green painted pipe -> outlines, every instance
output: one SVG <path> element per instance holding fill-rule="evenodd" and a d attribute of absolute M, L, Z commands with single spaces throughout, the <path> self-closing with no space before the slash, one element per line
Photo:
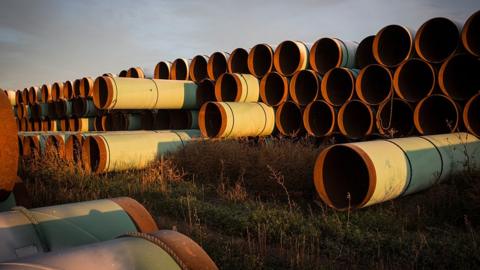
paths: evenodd
<path fill-rule="evenodd" d="M 98 111 L 95 106 L 92 99 L 82 98 L 83 97 L 79 97 L 72 100 L 72 114 L 73 116 L 82 117 L 86 117 L 88 118 L 97 116 L 99 112 Z"/>
<path fill-rule="evenodd" d="M 309 66 L 309 51 L 311 47 L 303 42 L 290 40 L 286 40 L 279 44 L 276 48 L 274 54 L 274 64 L 275 70 L 282 75 L 289 77 L 298 71 L 307 69 Z"/>
<path fill-rule="evenodd" d="M 215 94 L 216 100 L 226 102 L 258 102 L 260 93 L 259 86 L 259 80 L 255 76 L 248 74 L 224 73 L 220 75 L 215 83 Z"/>
<path fill-rule="evenodd" d="M 314 170 L 314 180 L 317 191 L 323 201 L 330 206 L 338 209 L 359 208 L 379 203 L 426 189 L 455 175 L 463 173 L 468 170 L 475 170 L 480 168 L 480 141 L 473 135 L 466 133 L 452 133 L 447 134 L 384 140 L 343 144 L 330 146 L 321 152 L 317 158 Z"/>
<path fill-rule="evenodd" d="M 201 108 L 199 114 L 199 126 L 203 136 L 215 138 L 228 137 L 261 136 L 267 136 L 272 133 L 275 125 L 275 113 L 272 107 L 268 106 L 261 102 L 255 103 L 220 102 L 207 102 Z"/>
<path fill-rule="evenodd" d="M 119 238 L 110 240 L 103 242 L 40 255 L 20 259 L 8 262 L 0 263 L 0 269 L 10 270 L 22 268 L 23 269 L 66 269 L 70 270 L 91 269 L 95 269 L 118 270 L 122 269 L 141 270 L 160 269 L 185 270 L 189 269 L 194 270 L 214 270 L 218 269 L 216 265 L 204 250 L 196 243 L 188 237 L 175 231 L 163 230 L 151 233 L 132 233 Z M 96 258 L 93 260 L 85 260 L 85 258 Z M 119 256 L 119 254 L 128 254 L 128 256 Z"/>
<path fill-rule="evenodd" d="M 83 202 L 37 208 L 28 210 L 24 208 L 6 212 L 0 213 L 0 236 L 2 240 L 0 244 L 0 261 L 12 260 L 46 252 L 64 250 L 68 248 L 106 241 L 130 232 L 153 232 L 158 230 L 156 223 L 146 209 L 132 198 L 118 198 Z"/>
<path fill-rule="evenodd" d="M 172 63 L 168 61 L 161 61 L 155 66 L 154 73 L 154 79 L 166 79 L 166 80 L 170 79 L 170 72 Z"/>
<path fill-rule="evenodd" d="M 314 43 L 311 49 L 309 56 L 309 62 L 312 69 L 322 75 L 326 73 L 331 69 L 335 67 L 339 67 L 354 68 L 355 62 L 355 57 L 356 51 L 358 44 L 354 42 L 346 41 L 341 40 L 336 38 L 321 38 Z"/>
<path fill-rule="evenodd" d="M 148 79 L 117 78 L 105 77 L 100 77 L 95 80 L 93 100 L 95 105 L 98 109 L 190 109 L 197 108 L 196 93 L 197 87 L 195 83 L 190 81 L 160 80 Z"/>
<path fill-rule="evenodd" d="M 213 80 L 217 80 L 221 75 L 227 72 L 228 66 L 227 62 L 230 55 L 229 53 L 225 52 L 215 52 L 208 58 L 207 69 L 207 73 L 209 78 Z"/>
<path fill-rule="evenodd" d="M 170 131 L 166 132 L 148 131 L 129 133 L 105 133 L 87 137 L 82 147 L 82 162 L 87 170 L 97 173 L 100 173 L 133 169 L 140 169 L 145 167 L 166 153 L 174 151 L 180 148 L 187 142 L 200 135 L 198 130 L 192 130 L 190 131 Z"/>

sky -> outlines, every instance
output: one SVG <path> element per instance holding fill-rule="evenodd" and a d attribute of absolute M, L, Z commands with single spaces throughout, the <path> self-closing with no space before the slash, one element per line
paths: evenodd
<path fill-rule="evenodd" d="M 107 72 L 116 73 L 133 66 L 138 66 L 152 70 L 160 60 L 173 60 L 180 57 L 190 59 L 199 54 L 209 55 L 216 51 L 231 51 L 238 47 L 249 48 L 259 43 L 277 44 L 286 39 L 300 40 L 312 43 L 322 37 L 332 37 L 360 42 L 364 37 L 374 34 L 384 26 L 390 24 L 400 24 L 416 29 L 428 19 L 441 16 L 449 18 L 462 24 L 471 14 L 480 9 L 480 0 L 299 0 L 291 1 L 269 0 L 173 0 L 169 1 L 155 0 L 0 0 L 0 88 L 13 90 L 60 81 L 72 80 L 86 76 L 95 77 Z"/>

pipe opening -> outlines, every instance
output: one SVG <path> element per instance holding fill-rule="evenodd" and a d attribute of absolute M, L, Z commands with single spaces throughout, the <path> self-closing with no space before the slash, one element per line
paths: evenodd
<path fill-rule="evenodd" d="M 417 106 L 414 113 L 415 126 L 422 135 L 439 134 L 449 133 L 455 131 L 458 126 L 458 119 L 459 117 L 456 105 L 454 101 L 442 95 L 432 95 L 422 100 Z"/>
<path fill-rule="evenodd" d="M 379 106 L 377 113 L 377 128 L 381 134 L 386 134 L 392 137 L 404 137 L 408 136 L 412 134 L 414 129 L 413 116 L 413 110 L 409 103 L 403 100 L 395 98 L 393 101 L 387 101 Z"/>
<path fill-rule="evenodd" d="M 104 108 L 108 107 L 110 101 L 113 99 L 112 94 L 111 83 L 109 83 L 112 79 L 109 77 L 98 77 L 95 81 L 94 85 L 93 98 L 95 106 L 100 109 L 104 109 Z"/>
<path fill-rule="evenodd" d="M 106 116 L 104 115 L 99 116 L 95 117 L 94 123 L 95 131 L 106 131 L 103 123 L 105 122 Z"/>
<path fill-rule="evenodd" d="M 358 96 L 366 103 L 372 105 L 376 105 L 381 103 L 385 101 L 389 98 L 392 93 L 392 80 L 390 72 L 388 69 L 380 65 L 374 64 L 368 66 L 361 70 L 358 76 L 356 83 Z"/>
<path fill-rule="evenodd" d="M 216 137 L 221 135 L 222 123 L 223 122 L 221 110 L 220 106 L 215 103 L 211 102 L 203 106 L 205 106 L 204 113 L 205 111 L 205 116 L 203 120 L 204 124 L 204 129 L 203 129 L 206 133 L 207 137 L 211 138 Z"/>
<path fill-rule="evenodd" d="M 353 149 L 347 146 L 341 145 L 336 145 L 327 150 L 321 170 L 323 175 L 322 179 L 326 195 L 334 207 L 338 209 L 355 208 L 360 207 L 362 203 L 366 198 L 368 193 L 370 180 L 369 177 L 369 169 L 362 156 Z"/>
<path fill-rule="evenodd" d="M 471 15 L 467 20 L 462 31 L 462 41 L 466 49 L 472 54 L 476 56 L 480 56 L 480 35 L 477 33 L 480 33 L 480 11 L 478 11 Z"/>
<path fill-rule="evenodd" d="M 438 63 L 442 62 L 454 53 L 458 46 L 459 40 L 459 30 L 456 24 L 447 18 L 438 17 L 429 20 L 422 25 L 418 31 L 415 38 L 415 45 L 417 52 L 421 58 L 429 62 Z"/>
<path fill-rule="evenodd" d="M 41 94 L 42 102 L 47 102 L 51 100 L 51 89 L 50 85 L 43 84 L 41 88 Z"/>
<path fill-rule="evenodd" d="M 276 124 L 278 129 L 282 135 L 291 136 L 297 136 L 301 134 L 303 130 L 303 126 L 302 111 L 299 106 L 292 102 L 286 102 L 279 106 L 276 112 L 276 118 L 275 116 Z"/>
<path fill-rule="evenodd" d="M 471 98 L 467 104 L 465 108 L 465 110 L 463 114 L 464 121 L 466 126 L 469 131 L 478 137 L 480 136 L 480 120 L 478 116 L 480 115 L 480 94 L 477 94 L 477 95 Z"/>
<path fill-rule="evenodd" d="M 373 115 L 371 110 L 368 105 L 360 101 L 356 100 L 352 100 L 352 101 L 345 103 L 341 108 L 339 112 L 338 119 L 339 128 L 343 134 L 352 138 L 361 138 L 366 136 L 370 134 L 373 126 Z"/>
<path fill-rule="evenodd" d="M 404 99 L 411 102 L 416 102 L 432 93 L 435 86 L 435 73 L 431 65 L 426 62 L 419 59 L 412 59 L 405 62 L 395 71 L 394 78 L 394 85 L 399 96 Z"/>
<path fill-rule="evenodd" d="M 335 113 L 332 107 L 327 103 L 323 101 L 314 101 L 307 106 L 304 113 L 304 119 L 305 127 L 309 134 L 317 137 L 321 137 L 329 135 L 332 133 L 335 125 Z"/>
<path fill-rule="evenodd" d="M 290 76 L 297 71 L 300 64 L 301 58 L 301 53 L 299 48 L 295 42 L 288 40 L 281 43 L 278 47 L 276 53 L 273 57 L 277 57 L 278 64 L 279 65 L 275 67 L 278 69 L 278 72 L 285 76 Z"/>
<path fill-rule="evenodd" d="M 460 54 L 449 59 L 442 64 L 439 74 L 439 85 L 442 91 L 447 95 L 456 100 L 465 100 L 476 94 L 480 89 L 480 61 L 474 57 L 466 54 Z"/>
<path fill-rule="evenodd" d="M 127 77 L 127 75 L 128 71 L 126 70 L 122 70 L 119 74 L 118 76 L 121 77 Z"/>
<path fill-rule="evenodd" d="M 141 68 L 135 68 L 134 67 L 130 68 L 127 72 L 127 76 L 133 78 L 144 78 L 143 70 L 142 72 L 140 69 Z"/>
<path fill-rule="evenodd" d="M 216 90 L 217 91 L 215 92 L 220 94 L 219 99 L 224 102 L 232 102 L 236 101 L 236 98 L 238 94 L 239 88 L 234 74 L 226 73 L 220 77 L 216 83 L 216 84 L 220 84 L 215 86 Z"/>
<path fill-rule="evenodd" d="M 169 129 L 171 120 L 170 119 L 170 115 L 168 110 L 158 110 L 155 122 L 155 126 L 157 130 L 165 130 Z"/>
<path fill-rule="evenodd" d="M 84 97 L 88 97 L 91 96 L 92 86 L 93 82 L 91 78 L 82 78 L 80 84 L 80 88 L 78 96 Z M 103 77 L 107 77 L 112 78 L 109 76 L 101 76 Z"/>
<path fill-rule="evenodd" d="M 248 60 L 248 65 L 250 72 L 257 77 L 262 77 L 272 70 L 273 64 L 273 54 L 272 50 L 269 45 L 263 44 L 259 44 L 254 46 L 249 53 Z"/>
<path fill-rule="evenodd" d="M 227 72 L 227 60 L 224 54 L 219 52 L 214 52 L 211 56 L 209 60 L 210 69 L 211 71 L 210 78 L 214 80 L 215 80 L 221 76 L 219 75 L 221 75 Z"/>
<path fill-rule="evenodd" d="M 356 51 L 355 58 L 355 66 L 359 69 L 361 69 L 371 64 L 375 64 L 377 62 L 376 61 L 373 54 L 373 42 L 375 37 L 376 36 L 372 35 L 363 39 L 359 44 Z"/>
<path fill-rule="evenodd" d="M 81 93 L 80 88 L 81 83 L 81 79 L 76 79 L 75 81 L 74 79 L 73 86 L 73 96 L 75 97 L 79 97 Z"/>
<path fill-rule="evenodd" d="M 170 79 L 170 63 L 162 61 L 158 63 L 156 68 L 155 71 L 156 79 Z"/>
<path fill-rule="evenodd" d="M 86 109 L 87 103 L 86 99 L 82 98 L 76 98 L 72 100 L 72 115 L 79 117 L 81 117 L 86 114 Z"/>
<path fill-rule="evenodd" d="M 73 83 L 72 85 L 71 81 L 66 81 L 63 86 L 63 96 L 68 99 L 74 98 L 73 97 L 74 94 L 73 89 Z"/>
<path fill-rule="evenodd" d="M 298 104 L 305 105 L 313 101 L 318 98 L 320 87 L 320 80 L 318 75 L 314 71 L 308 70 L 302 70 L 297 72 L 292 79 L 290 87 L 292 99 Z"/>
<path fill-rule="evenodd" d="M 191 77 L 193 81 L 198 82 L 199 82 L 208 77 L 207 68 L 207 62 L 208 64 L 206 57 L 205 57 L 201 55 L 196 55 L 193 59 L 190 66 Z"/>
<path fill-rule="evenodd" d="M 96 172 L 99 170 L 100 160 L 100 147 L 97 140 L 92 136 L 86 138 L 82 147 L 82 160 L 84 165 L 86 169 L 91 171 L 92 172 Z"/>
<path fill-rule="evenodd" d="M 198 85 L 196 93 L 197 102 L 199 107 L 200 107 L 205 103 L 211 101 L 216 101 L 215 92 L 215 83 L 213 80 L 207 79 L 203 79 Z"/>
<path fill-rule="evenodd" d="M 288 82 L 286 78 L 276 72 L 271 72 L 267 74 L 267 75 L 263 77 L 260 83 L 260 94 L 263 102 L 271 106 L 278 106 L 282 103 L 286 101 L 288 97 Z"/>
<path fill-rule="evenodd" d="M 335 106 L 340 106 L 351 99 L 353 95 L 355 87 L 355 79 L 348 69 L 342 68 L 333 68 L 325 75 L 322 81 L 322 95 L 326 101 Z"/>
<path fill-rule="evenodd" d="M 191 127 L 192 121 L 190 111 L 184 110 L 169 110 L 170 116 L 170 126 L 169 128 L 173 130 L 179 130 L 190 129 Z"/>
<path fill-rule="evenodd" d="M 172 72 L 171 77 L 174 80 L 188 80 L 188 75 L 189 77 L 188 71 L 188 67 L 186 61 L 183 59 L 177 59 L 172 63 L 171 74 Z"/>
<path fill-rule="evenodd" d="M 341 50 L 335 40 L 330 38 L 323 38 L 314 43 L 312 48 L 311 57 L 312 66 L 318 73 L 323 74 L 327 73 L 331 69 L 338 66 L 341 60 Z"/>
<path fill-rule="evenodd" d="M 58 100 L 58 99 L 63 97 L 63 84 L 61 85 L 58 83 L 54 83 L 52 87 L 52 99 L 54 100 Z"/>
<path fill-rule="evenodd" d="M 230 73 L 235 73 L 246 74 L 250 73 L 248 69 L 248 51 L 242 48 L 238 48 L 233 51 L 232 51 L 228 60 L 228 69 Z"/>
<path fill-rule="evenodd" d="M 401 26 L 397 25 L 390 25 L 383 28 L 376 36 L 374 42 L 374 55 L 377 61 L 382 64 L 391 67 L 399 65 L 403 61 L 409 58 L 411 52 L 412 46 L 412 42 L 411 37 L 409 31 L 405 28 Z"/>

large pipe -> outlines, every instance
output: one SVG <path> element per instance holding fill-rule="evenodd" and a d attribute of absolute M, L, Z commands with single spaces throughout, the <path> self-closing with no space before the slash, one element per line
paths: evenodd
<path fill-rule="evenodd" d="M 448 134 L 373 141 L 333 145 L 320 152 L 315 164 L 314 173 L 314 181 L 316 189 L 322 200 L 330 206 L 339 209 L 359 208 L 383 202 L 426 189 L 456 174 L 464 172 L 467 168 L 476 169 L 480 166 L 480 141 L 472 135 L 465 133 Z"/>
<path fill-rule="evenodd" d="M 370 135 L 373 131 L 375 123 L 374 117 L 375 117 L 374 113 L 371 107 L 363 102 L 359 100 L 350 100 L 340 107 L 337 117 L 338 128 L 343 135 L 349 138 L 355 139 L 359 139 L 364 138 Z"/>
<path fill-rule="evenodd" d="M 171 110 L 158 110 L 157 113 L 155 121 L 155 130 L 166 130 L 170 128 L 171 124 L 170 114 L 169 111 Z"/>
<path fill-rule="evenodd" d="M 312 136 L 319 137 L 323 137 L 332 135 L 335 129 L 336 123 L 336 114 L 334 109 L 331 105 L 324 101 L 320 100 L 316 100 L 308 104 L 305 108 L 303 114 L 303 124 L 308 134 Z"/>
<path fill-rule="evenodd" d="M 208 56 L 202 55 L 198 55 L 194 57 L 190 63 L 189 70 L 190 79 L 196 82 L 200 82 L 204 79 L 208 77 L 207 67 L 208 65 Z"/>
<path fill-rule="evenodd" d="M 48 103 L 47 102 L 48 110 L 47 108 L 48 116 L 48 117 L 52 119 L 56 119 L 58 118 L 56 112 L 56 101 L 52 101 Z"/>
<path fill-rule="evenodd" d="M 199 106 L 199 107 L 205 103 L 211 101 L 217 101 L 215 95 L 215 81 L 208 79 L 203 79 L 198 85 L 197 91 L 196 94 L 196 99 Z"/>
<path fill-rule="evenodd" d="M 270 72 L 261 79 L 260 84 L 260 95 L 262 102 L 270 106 L 278 106 L 283 103 L 287 101 L 289 96 L 289 80 L 285 77 L 276 72 Z"/>
<path fill-rule="evenodd" d="M 294 75 L 290 81 L 289 90 L 290 96 L 294 102 L 302 106 L 304 106 L 320 97 L 320 93 L 322 78 L 318 73 L 312 70 L 300 70 Z"/>
<path fill-rule="evenodd" d="M 61 82 L 55 82 L 52 86 L 51 92 L 52 96 L 52 100 L 55 101 L 59 100 L 59 99 L 63 98 L 63 83 Z"/>
<path fill-rule="evenodd" d="M 197 270 L 218 270 L 217 266 L 203 249 L 190 238 L 176 231 L 164 230 L 146 234 L 138 233 L 131 233 L 122 237 L 103 242 L 35 256 L 23 258 L 8 262 L 0 263 L 0 269 L 7 270 L 30 269 L 30 270 L 63 269 L 75 270 L 92 269 L 119 270 L 127 269 L 136 270 L 148 270 L 161 269 L 182 270 L 186 269 Z M 128 254 L 128 256 L 119 256 L 119 254 Z M 96 258 L 90 260 L 84 258 Z"/>
<path fill-rule="evenodd" d="M 24 88 L 21 93 L 22 97 L 23 104 L 28 105 L 30 105 L 29 94 L 29 88 Z"/>
<path fill-rule="evenodd" d="M 376 115 L 376 123 L 377 129 L 381 135 L 384 135 L 392 137 L 405 137 L 411 135 L 415 129 L 413 119 L 413 109 L 411 105 L 406 101 L 398 98 L 394 98 L 386 101 L 379 105 Z"/>
<path fill-rule="evenodd" d="M 16 90 L 15 93 L 15 102 L 17 106 L 25 104 L 23 102 L 23 100 L 22 91 L 20 90 Z"/>
<path fill-rule="evenodd" d="M 331 69 L 335 67 L 339 67 L 354 68 L 355 62 L 355 57 L 356 51 L 358 44 L 353 42 L 347 41 L 343 41 L 339 39 L 335 38 L 321 38 L 314 43 L 311 49 L 309 56 L 309 60 L 311 68 L 320 74 L 323 75 Z"/>
<path fill-rule="evenodd" d="M 80 84 L 79 92 L 77 95 L 77 97 L 85 97 L 85 98 L 94 96 L 93 95 L 93 86 L 94 80 L 90 77 L 85 77 L 81 79 Z"/>
<path fill-rule="evenodd" d="M 479 117 L 480 113 L 480 93 L 478 94 L 477 94 L 471 98 L 469 100 L 466 104 L 463 111 L 463 121 L 468 131 L 478 137 L 480 137 L 480 121 Z"/>
<path fill-rule="evenodd" d="M 81 79 L 75 79 L 72 84 L 73 84 L 73 96 L 74 98 L 79 97 L 80 93 L 80 91 Z"/>
<path fill-rule="evenodd" d="M 92 99 L 83 98 L 81 97 L 77 97 L 71 101 L 72 103 L 72 115 L 78 117 L 92 117 L 97 116 L 99 112 L 98 111 L 95 106 Z"/>
<path fill-rule="evenodd" d="M 32 118 L 39 120 L 41 120 L 49 116 L 48 107 L 49 107 L 47 103 L 37 103 L 31 106 L 31 112 Z"/>
<path fill-rule="evenodd" d="M 128 71 L 126 70 L 121 70 L 119 74 L 118 73 L 118 77 L 126 78 L 127 76 Z"/>
<path fill-rule="evenodd" d="M 415 48 L 416 52 L 420 58 L 431 63 L 440 63 L 453 55 L 459 46 L 460 40 L 459 38 L 461 26 L 447 18 L 441 17 L 437 17 L 429 20 L 422 24 L 416 33 L 415 40 Z"/>
<path fill-rule="evenodd" d="M 373 43 L 375 36 L 371 35 L 372 36 L 368 36 L 361 41 L 358 45 L 357 49 L 355 53 L 355 68 L 361 69 L 369 65 L 377 63 L 374 57 L 373 52 Z"/>
<path fill-rule="evenodd" d="M 448 133 L 456 131 L 459 126 L 460 118 L 460 113 L 458 105 L 450 98 L 443 95 L 435 94 L 422 99 L 416 106 L 414 112 L 414 123 L 417 130 L 420 134 L 424 135 Z"/>
<path fill-rule="evenodd" d="M 51 85 L 47 84 L 43 84 L 41 88 L 41 96 L 42 102 L 48 102 L 52 101 L 52 90 Z"/>
<path fill-rule="evenodd" d="M 259 83 L 258 79 L 254 76 L 249 74 L 227 73 L 222 73 L 215 83 L 215 94 L 216 100 L 226 102 L 258 102 L 259 98 Z"/>
<path fill-rule="evenodd" d="M 66 100 L 68 99 L 61 98 L 55 102 L 55 112 L 57 116 L 57 117 L 61 118 L 70 117 L 72 114 L 72 104 L 71 100 Z"/>
<path fill-rule="evenodd" d="M 168 61 L 161 61 L 155 66 L 154 73 L 154 79 L 170 79 L 171 67 L 172 63 Z"/>
<path fill-rule="evenodd" d="M 94 131 L 95 129 L 94 125 L 95 123 L 95 119 L 94 117 L 88 118 L 84 118 L 72 117 L 70 118 L 69 119 L 69 131 L 75 132 L 79 132 Z"/>
<path fill-rule="evenodd" d="M 467 100 L 474 95 L 480 90 L 480 60 L 473 56 L 468 54 L 458 54 L 451 57 L 442 63 L 438 75 L 438 82 L 441 92 L 455 100 L 464 101 L 462 100 Z"/>
<path fill-rule="evenodd" d="M 429 63 L 419 59 L 410 59 L 403 62 L 397 67 L 393 76 L 393 86 L 396 93 L 399 97 L 409 102 L 417 102 L 423 98 L 432 94 L 435 88 L 436 83 L 435 76 L 435 72 L 433 68 Z"/>
<path fill-rule="evenodd" d="M 19 155 L 16 120 L 15 122 L 10 102 L 5 95 L 0 95 L 0 143 L 1 147 L 0 156 L 0 202 L 8 198 L 9 194 L 13 190 L 17 176 L 17 169 L 18 165 L 17 163 Z"/>
<path fill-rule="evenodd" d="M 321 82 L 321 94 L 324 100 L 328 103 L 333 106 L 341 106 L 350 100 L 351 100 L 355 92 L 355 85 L 357 76 L 359 71 L 355 69 L 350 69 L 342 67 L 337 67 L 329 70 L 324 76 Z"/>
<path fill-rule="evenodd" d="M 21 119 L 20 120 L 20 130 L 23 131 L 28 131 L 28 120 L 27 118 L 23 118 Z"/>
<path fill-rule="evenodd" d="M 67 118 L 59 119 L 57 119 L 57 127 L 59 127 L 59 131 L 67 132 L 70 131 L 70 120 L 67 116 Z"/>
<path fill-rule="evenodd" d="M 388 25 L 381 29 L 375 36 L 373 44 L 373 53 L 377 62 L 388 67 L 395 67 L 412 56 L 414 49 L 414 32 L 406 27 L 398 25 Z"/>
<path fill-rule="evenodd" d="M 262 77 L 274 69 L 273 60 L 274 51 L 272 47 L 267 44 L 258 44 L 251 48 L 248 55 L 247 63 L 250 73 L 258 78 Z"/>
<path fill-rule="evenodd" d="M 188 80 L 189 78 L 189 67 L 188 60 L 183 58 L 179 58 L 175 60 L 174 60 L 171 66 L 170 79 L 175 80 Z"/>
<path fill-rule="evenodd" d="M 250 73 L 248 67 L 248 51 L 242 48 L 236 48 L 231 52 L 227 62 L 228 73 L 237 73 L 246 74 Z"/>
<path fill-rule="evenodd" d="M 83 202 L 36 208 L 34 209 L 17 208 L 12 211 L 0 213 L 0 223 L 2 227 L 0 237 L 5 240 L 0 242 L 0 261 L 13 260 L 23 257 L 29 257 L 36 254 L 65 250 L 69 248 L 111 240 L 130 232 L 142 232 L 147 233 L 157 231 L 158 227 L 152 217 L 144 207 L 135 200 L 125 197 Z"/>
<path fill-rule="evenodd" d="M 189 131 L 165 132 L 147 131 L 131 133 L 105 133 L 87 137 L 82 147 L 82 161 L 86 170 L 96 173 L 101 173 L 134 169 L 140 169 L 145 167 L 166 153 L 175 151 L 184 146 L 185 143 L 200 135 L 197 129 Z M 140 142 L 137 138 L 142 138 Z"/>
<path fill-rule="evenodd" d="M 190 81 L 163 80 L 145 79 L 119 78 L 103 77 L 99 77 L 95 80 L 93 92 L 93 99 L 95 106 L 99 109 L 188 109 L 192 109 L 197 107 L 196 95 L 197 87 L 195 83 Z"/>
<path fill-rule="evenodd" d="M 145 78 L 145 74 L 142 68 L 138 67 L 132 67 L 128 69 L 127 74 L 126 76 L 130 78 L 139 78 L 143 79 Z"/>
<path fill-rule="evenodd" d="M 267 136 L 272 133 L 275 125 L 275 113 L 272 107 L 268 106 L 261 102 L 257 103 L 220 102 L 209 102 L 202 105 L 199 114 L 199 126 L 203 136 L 214 138 L 228 137 Z"/>
<path fill-rule="evenodd" d="M 274 64 L 275 70 L 282 75 L 289 77 L 298 71 L 307 69 L 309 65 L 308 63 L 309 59 L 309 46 L 302 42 L 298 41 L 286 40 L 279 44 L 275 50 L 274 55 Z"/>
<path fill-rule="evenodd" d="M 227 66 L 227 62 L 230 55 L 229 53 L 223 52 L 215 52 L 209 57 L 207 65 L 207 73 L 209 78 L 213 80 L 217 80 L 222 74 L 226 73 L 228 68 Z"/>
<path fill-rule="evenodd" d="M 471 54 L 477 57 L 480 57 L 480 38 L 478 34 L 480 31 L 480 11 L 477 11 L 468 18 L 463 27 L 461 34 L 461 40 L 464 48 Z"/>
<path fill-rule="evenodd" d="M 72 99 L 74 96 L 74 90 L 72 81 L 68 80 L 63 84 L 63 90 L 62 88 L 63 96 L 66 99 Z"/>
<path fill-rule="evenodd" d="M 65 150 L 65 159 L 70 162 L 81 165 L 81 154 L 82 146 L 86 136 L 88 136 L 93 133 L 76 133 L 78 134 L 73 134 L 67 138 L 66 137 L 64 152 Z"/>
<path fill-rule="evenodd" d="M 169 129 L 174 130 L 199 129 L 198 122 L 198 111 L 196 110 L 169 110 L 169 114 L 170 124 Z"/>
<path fill-rule="evenodd" d="M 33 86 L 29 88 L 29 93 L 28 97 L 29 99 L 29 103 L 33 105 L 33 104 L 37 104 L 40 100 L 38 99 L 41 99 L 40 90 L 38 87 L 35 87 Z"/>
<path fill-rule="evenodd" d="M 22 149 L 23 150 L 22 155 L 24 157 L 30 157 L 34 155 L 39 155 L 45 153 L 45 141 L 46 137 L 41 135 L 37 133 L 33 133 L 23 136 Z"/>
<path fill-rule="evenodd" d="M 388 68 L 377 64 L 372 64 L 366 66 L 359 71 L 355 84 L 355 90 L 357 95 L 359 99 L 366 103 L 370 105 L 378 105 L 384 102 L 390 98 L 393 93 L 392 75 Z"/>
<path fill-rule="evenodd" d="M 275 123 L 276 127 L 280 133 L 285 136 L 293 137 L 302 135 L 305 131 L 303 123 L 302 115 L 303 111 L 301 107 L 297 104 L 291 101 L 286 101 L 279 106 L 276 110 L 275 115 Z"/>
<path fill-rule="evenodd" d="M 154 130 L 157 112 L 150 110 L 146 110 L 141 112 L 141 129 L 146 130 Z"/>

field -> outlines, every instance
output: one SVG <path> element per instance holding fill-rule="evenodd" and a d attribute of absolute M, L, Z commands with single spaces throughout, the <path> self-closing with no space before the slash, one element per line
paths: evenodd
<path fill-rule="evenodd" d="M 207 141 L 189 144 L 177 153 L 166 156 L 146 169 L 100 175 L 86 173 L 52 154 L 22 161 L 21 174 L 33 199 L 33 207 L 119 196 L 131 196 L 146 206 L 156 218 L 161 228 L 178 230 L 190 236 L 202 246 L 221 269 L 343 269 L 347 268 L 378 269 L 432 268 L 439 269 L 474 269 L 480 265 L 480 177 L 475 173 L 455 177 L 424 192 L 363 209 L 338 212 L 323 204 L 316 195 L 312 180 L 313 164 L 318 151 L 330 142 L 317 142 L 304 138 L 296 141 L 281 138 L 275 139 Z"/>

